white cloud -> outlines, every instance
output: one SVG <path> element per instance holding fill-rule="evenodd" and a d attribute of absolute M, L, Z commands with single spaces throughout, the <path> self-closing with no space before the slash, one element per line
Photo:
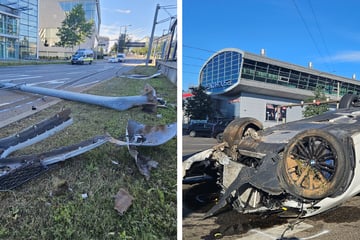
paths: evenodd
<path fill-rule="evenodd" d="M 130 14 L 131 12 L 131 10 L 126 9 L 128 10 L 122 9 L 116 9 L 115 11 L 122 14 Z"/>
<path fill-rule="evenodd" d="M 102 24 L 100 30 L 100 35 L 102 36 L 106 36 L 110 38 L 111 40 L 116 39 L 119 37 L 120 30 L 118 25 L 106 25 Z"/>
<path fill-rule="evenodd" d="M 339 52 L 339 53 L 332 56 L 329 58 L 333 61 L 340 62 L 360 62 L 360 51 L 342 51 L 344 52 Z"/>

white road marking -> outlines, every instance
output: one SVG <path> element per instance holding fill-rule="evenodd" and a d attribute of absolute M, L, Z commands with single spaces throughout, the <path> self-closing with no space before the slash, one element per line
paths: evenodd
<path fill-rule="evenodd" d="M 11 103 L 6 102 L 4 103 L 0 103 L 0 107 L 3 106 L 10 104 Z"/>
<path fill-rule="evenodd" d="M 96 80 L 98 81 L 94 81 L 87 83 L 76 85 L 73 86 L 80 87 L 81 87 L 95 84 L 96 83 L 100 82 L 100 80 Z"/>
<path fill-rule="evenodd" d="M 311 236 L 304 238 L 300 238 L 300 240 L 303 240 L 314 239 L 322 235 L 326 234 L 330 232 L 329 230 L 325 230 L 321 232 L 312 236 Z"/>
<path fill-rule="evenodd" d="M 0 80 L 0 82 L 7 82 L 15 80 L 22 80 L 29 79 L 40 78 L 43 76 L 30 76 L 26 77 L 20 77 L 14 78 L 4 79 Z"/>
<path fill-rule="evenodd" d="M 84 71 L 81 71 L 77 72 L 72 72 L 64 73 L 68 75 L 80 74 L 84 73 Z"/>
<path fill-rule="evenodd" d="M 58 79 L 45 81 L 37 82 L 29 84 L 26 85 L 31 86 L 47 83 L 45 84 L 61 84 L 65 83 L 65 80 L 69 80 L 71 78 L 61 78 L 63 79 Z"/>
<path fill-rule="evenodd" d="M 279 239 L 288 226 L 287 224 L 279 226 L 263 230 L 255 229 L 253 229 L 249 231 L 249 235 L 243 236 L 248 240 L 274 240 Z M 285 234 L 286 237 L 293 236 L 297 233 L 298 233 L 313 227 L 312 225 L 304 223 L 300 223 L 295 226 L 293 230 L 288 230 Z M 326 230 L 324 231 L 313 236 L 312 236 L 305 238 L 299 238 L 302 240 L 312 239 L 324 234 L 326 234 L 330 231 Z"/>

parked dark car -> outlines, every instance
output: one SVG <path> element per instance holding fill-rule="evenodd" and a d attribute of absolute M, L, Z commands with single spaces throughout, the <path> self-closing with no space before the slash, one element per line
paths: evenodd
<path fill-rule="evenodd" d="M 223 133 L 226 127 L 230 122 L 234 120 L 235 119 L 224 119 L 220 120 L 213 126 L 212 135 L 213 138 L 217 139 L 218 144 L 219 143 L 223 142 Z"/>
<path fill-rule="evenodd" d="M 207 122 L 206 123 L 202 122 L 203 123 L 192 123 L 188 126 L 187 133 L 189 136 L 194 137 L 202 136 L 205 137 L 211 137 L 214 124 L 215 123 L 211 123 Z"/>

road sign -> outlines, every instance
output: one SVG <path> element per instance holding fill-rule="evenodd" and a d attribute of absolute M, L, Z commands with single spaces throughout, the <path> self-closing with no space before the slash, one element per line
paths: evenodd
<path fill-rule="evenodd" d="M 145 47 L 145 42 L 127 42 L 126 45 L 126 47 Z"/>

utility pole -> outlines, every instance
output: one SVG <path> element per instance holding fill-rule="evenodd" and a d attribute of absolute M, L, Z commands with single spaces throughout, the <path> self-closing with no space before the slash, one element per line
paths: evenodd
<path fill-rule="evenodd" d="M 148 66 L 149 61 L 151 53 L 152 46 L 154 35 L 155 29 L 156 23 L 157 25 L 157 20 L 158 12 L 160 8 L 160 6 L 161 5 L 157 4 L 154 18 L 152 30 L 151 36 L 149 42 L 148 51 L 146 61 L 146 66 Z"/>

